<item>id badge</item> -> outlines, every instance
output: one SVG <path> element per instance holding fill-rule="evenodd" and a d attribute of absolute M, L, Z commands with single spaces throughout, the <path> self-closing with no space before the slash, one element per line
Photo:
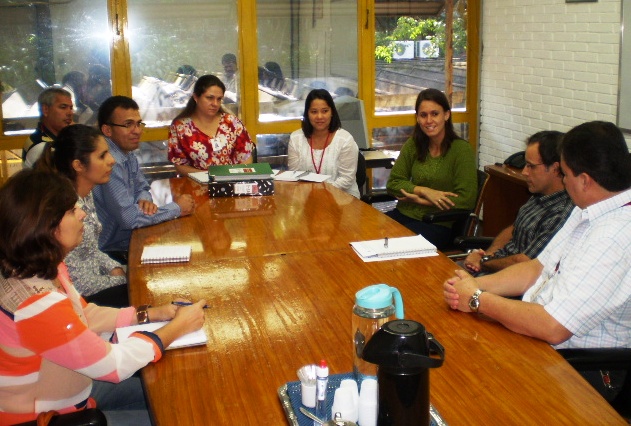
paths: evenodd
<path fill-rule="evenodd" d="M 211 140 L 213 151 L 216 152 L 221 151 L 226 145 L 227 141 L 225 139 L 221 138 L 214 138 Z"/>

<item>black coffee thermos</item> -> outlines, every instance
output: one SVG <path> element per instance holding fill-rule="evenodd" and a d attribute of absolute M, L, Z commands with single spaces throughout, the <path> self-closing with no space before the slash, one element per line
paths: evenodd
<path fill-rule="evenodd" d="M 365 361 L 378 365 L 377 375 L 379 400 L 377 422 L 377 426 L 404 426 L 419 425 L 426 426 L 430 424 L 429 395 L 429 369 L 441 366 L 444 360 L 444 349 L 420 323 L 410 320 L 394 320 L 384 324 L 372 337 L 366 345 L 362 356 Z M 439 358 L 430 358 L 430 353 L 437 354 Z"/>

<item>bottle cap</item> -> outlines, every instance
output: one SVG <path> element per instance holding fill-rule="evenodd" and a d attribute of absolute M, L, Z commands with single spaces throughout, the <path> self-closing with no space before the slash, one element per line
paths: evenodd
<path fill-rule="evenodd" d="M 327 377 L 329 373 L 329 371 L 327 363 L 323 358 L 318 365 L 316 367 L 316 376 L 319 377 Z"/>
<path fill-rule="evenodd" d="M 376 284 L 365 288 L 357 292 L 355 303 L 362 308 L 371 309 L 383 309 L 394 304 L 396 311 L 396 317 L 402 319 L 404 314 L 403 311 L 403 305 L 400 293 L 396 288 L 388 286 L 387 284 Z"/>

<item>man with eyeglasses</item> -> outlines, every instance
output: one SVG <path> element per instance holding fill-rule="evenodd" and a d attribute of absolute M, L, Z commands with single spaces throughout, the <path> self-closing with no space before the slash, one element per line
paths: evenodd
<path fill-rule="evenodd" d="M 562 227 L 574 206 L 564 187 L 560 170 L 560 160 L 558 152 L 558 145 L 563 134 L 556 131 L 541 131 L 528 138 L 525 155 L 526 163 L 522 173 L 527 179 L 528 189 L 533 195 L 520 209 L 513 225 L 501 231 L 486 250 L 479 249 L 471 252 L 463 262 L 468 271 L 474 273 L 490 273 L 498 271 L 516 263 L 524 262 L 537 257 L 558 230 Z"/>
<path fill-rule="evenodd" d="M 99 246 L 101 250 L 110 254 L 118 259 L 126 260 L 132 229 L 151 225 L 191 214 L 194 210 L 194 201 L 191 195 L 185 194 L 175 198 L 174 202 L 158 207 L 153 201 L 149 191 L 150 185 L 140 169 L 139 162 L 133 152 L 139 148 L 140 140 L 145 124 L 141 119 L 138 105 L 133 99 L 123 96 L 112 96 L 102 103 L 98 112 L 98 124 L 101 131 L 106 138 L 111 154 L 116 161 L 109 182 L 105 184 L 97 186 L 92 190 L 98 216 L 103 228 L 99 238 Z"/>

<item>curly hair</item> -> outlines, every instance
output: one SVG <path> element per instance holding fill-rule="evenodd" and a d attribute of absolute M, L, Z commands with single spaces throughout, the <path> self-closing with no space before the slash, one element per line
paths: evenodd
<path fill-rule="evenodd" d="M 77 195 L 69 179 L 58 174 L 39 170 L 22 170 L 12 177 L 0 188 L 0 271 L 5 278 L 27 278 L 35 276 L 46 279 L 54 279 L 57 275 L 57 268 L 66 254 L 64 249 L 57 239 L 55 235 L 61 221 L 67 211 L 73 208 L 77 200 Z"/>

